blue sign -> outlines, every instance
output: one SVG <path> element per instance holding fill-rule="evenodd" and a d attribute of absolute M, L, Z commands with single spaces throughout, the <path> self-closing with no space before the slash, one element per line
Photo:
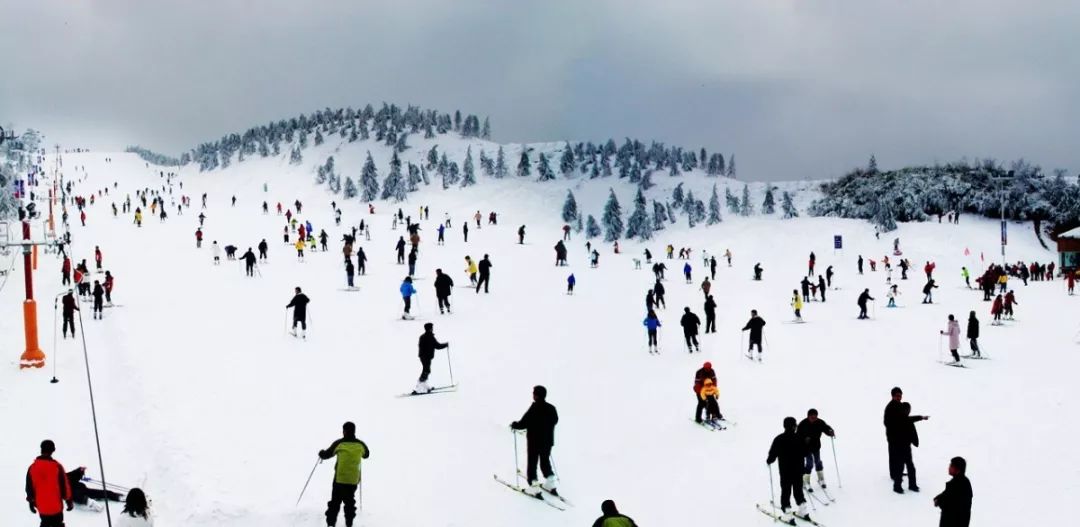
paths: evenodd
<path fill-rule="evenodd" d="M 834 238 L 834 249 L 838 250 L 843 248 L 842 247 L 842 236 L 840 235 L 835 235 Z"/>
<path fill-rule="evenodd" d="M 1003 246 L 1007 245 L 1007 223 L 1003 220 L 1001 223 L 1001 245 Z"/>

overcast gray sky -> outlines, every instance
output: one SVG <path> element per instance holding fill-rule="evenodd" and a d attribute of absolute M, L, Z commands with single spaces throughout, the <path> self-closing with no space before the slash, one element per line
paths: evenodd
<path fill-rule="evenodd" d="M 1080 169 L 1080 2 L 1073 0 L 651 0 L 399 0 L 375 2 L 358 0 L 0 0 L 0 124 L 43 129 L 50 143 L 105 149 L 137 143 L 172 155 L 222 134 L 316 109 L 387 101 L 491 116 L 495 140 L 521 142 L 635 137 L 736 154 L 742 179 L 799 179 L 835 175 L 876 154 L 882 167 L 987 156 L 1005 160 L 1022 156 L 1049 168 Z"/>

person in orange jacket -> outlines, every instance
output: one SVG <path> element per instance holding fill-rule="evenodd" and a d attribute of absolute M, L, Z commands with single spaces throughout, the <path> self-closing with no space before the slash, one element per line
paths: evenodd
<path fill-rule="evenodd" d="M 72 499 L 71 487 L 63 466 L 52 458 L 55 448 L 53 441 L 46 439 L 40 445 L 41 454 L 29 467 L 26 477 L 26 495 L 30 511 L 39 515 L 41 519 L 40 527 L 64 527 L 63 512 L 65 503 L 67 511 L 71 511 L 74 506 Z"/>
<path fill-rule="evenodd" d="M 723 418 L 719 410 L 718 401 L 719 390 L 712 379 L 705 379 L 699 396 L 706 406 L 707 421 L 712 422 L 717 422 Z"/>

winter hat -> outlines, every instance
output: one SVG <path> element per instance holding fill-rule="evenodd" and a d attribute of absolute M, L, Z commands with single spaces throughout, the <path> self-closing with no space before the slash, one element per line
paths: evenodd
<path fill-rule="evenodd" d="M 712 366 L 711 362 L 707 361 L 705 363 L 704 361 L 703 367 L 707 369 L 711 369 L 712 367 Z"/>

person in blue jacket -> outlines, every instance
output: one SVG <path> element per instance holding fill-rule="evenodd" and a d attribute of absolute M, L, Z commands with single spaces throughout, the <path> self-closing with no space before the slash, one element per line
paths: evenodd
<path fill-rule="evenodd" d="M 567 279 L 567 294 L 572 296 L 576 282 L 576 278 L 572 272 Z"/>
<path fill-rule="evenodd" d="M 439 224 L 437 231 L 438 238 L 437 239 L 437 245 L 444 245 L 445 241 L 444 236 L 445 228 L 445 224 Z"/>
<path fill-rule="evenodd" d="M 647 329 L 649 350 L 650 353 L 659 353 L 657 337 L 657 330 L 662 325 L 657 316 L 654 310 L 650 309 L 648 312 L 647 317 L 644 319 L 643 324 Z"/>
<path fill-rule="evenodd" d="M 411 297 L 416 294 L 416 290 L 413 285 L 411 277 L 407 276 L 400 287 L 400 292 L 403 298 L 404 304 L 404 312 L 401 319 L 411 319 L 410 311 L 411 307 Z"/>
<path fill-rule="evenodd" d="M 690 264 L 687 262 L 684 266 L 683 270 L 685 278 L 687 283 L 691 283 L 692 280 L 691 275 L 692 268 Z"/>

